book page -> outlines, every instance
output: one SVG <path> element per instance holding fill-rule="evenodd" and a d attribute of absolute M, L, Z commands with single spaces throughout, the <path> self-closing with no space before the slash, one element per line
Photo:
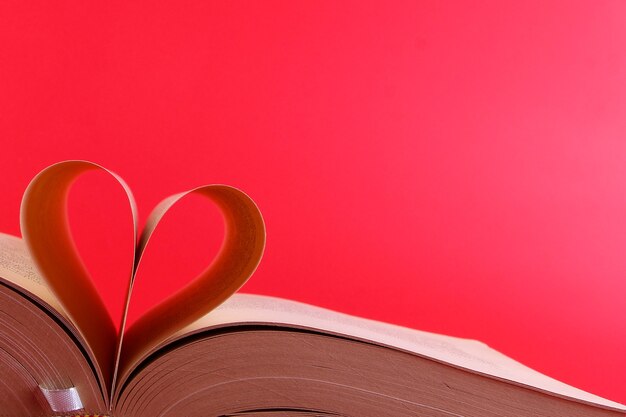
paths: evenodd
<path fill-rule="evenodd" d="M 24 289 L 28 292 L 27 297 L 31 294 L 44 302 L 58 313 L 67 319 L 67 315 L 58 300 L 49 289 L 39 274 L 28 253 L 27 247 L 20 238 L 5 234 L 0 233 L 0 277 L 12 284 L 12 287 L 18 290 Z"/>
<path fill-rule="evenodd" d="M 496 351 L 479 341 L 458 338 L 431 333 L 360 318 L 296 302 L 271 297 L 245 294 L 236 294 L 210 314 L 176 334 L 172 340 L 213 328 L 242 325 L 259 325 L 282 326 L 318 331 L 364 341 L 404 351 L 445 363 L 477 373 L 486 375 L 521 385 L 553 395 L 574 399 L 581 402 L 595 404 L 626 412 L 626 406 L 594 395 L 570 386 L 531 369 Z"/>
<path fill-rule="evenodd" d="M 153 210 L 139 239 L 137 255 L 139 264 L 144 250 L 152 234 L 162 218 L 170 208 L 187 195 L 195 194 L 213 201 L 221 211 L 224 217 L 225 227 L 224 239 L 218 254 L 206 268 L 188 284 L 145 313 L 123 334 L 123 345 L 119 365 L 120 375 L 124 376 L 127 370 L 141 357 L 169 338 L 175 333 L 207 314 L 235 293 L 251 276 L 260 262 L 265 246 L 265 226 L 260 211 L 252 199 L 243 192 L 233 187 L 218 184 L 203 186 L 165 199 Z M 131 292 L 134 279 L 131 282 Z"/>
<path fill-rule="evenodd" d="M 23 197 L 20 214 L 22 235 L 35 265 L 49 287 L 86 343 L 90 356 L 94 358 L 99 377 L 108 393 L 112 385 L 114 364 L 118 347 L 118 335 L 112 319 L 77 251 L 72 235 L 67 214 L 67 199 L 72 185 L 76 178 L 86 171 L 99 170 L 111 175 L 119 184 L 126 193 L 133 218 L 133 247 L 136 239 L 137 227 L 135 203 L 129 188 L 120 177 L 98 165 L 85 161 L 65 161 L 51 166 L 40 172 L 30 183 Z M 133 270 L 134 260 L 129 267 L 129 280 Z"/>

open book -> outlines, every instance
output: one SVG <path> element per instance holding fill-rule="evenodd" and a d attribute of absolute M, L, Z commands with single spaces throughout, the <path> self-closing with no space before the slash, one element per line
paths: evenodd
<path fill-rule="evenodd" d="M 151 416 L 434 416 L 440 417 L 465 416 L 626 416 L 626 407 L 573 388 L 530 369 L 476 341 L 433 334 L 354 317 L 295 302 L 262 296 L 234 294 L 254 271 L 262 255 L 265 242 L 264 222 L 254 202 L 241 191 L 224 185 L 209 185 L 167 198 L 154 209 L 142 233 L 136 233 L 136 251 L 127 291 L 125 316 L 131 299 L 134 275 L 152 233 L 168 209 L 191 193 L 212 199 L 224 214 L 226 229 L 223 245 L 211 265 L 188 285 L 127 327 L 124 316 L 118 333 L 74 247 L 66 213 L 68 191 L 75 178 L 87 170 L 104 170 L 116 178 L 128 195 L 134 219 L 137 215 L 130 190 L 118 176 L 91 162 L 69 161 L 50 166 L 35 177 L 24 194 L 21 215 L 22 239 L 0 233 L 0 417 L 72 415 Z"/>

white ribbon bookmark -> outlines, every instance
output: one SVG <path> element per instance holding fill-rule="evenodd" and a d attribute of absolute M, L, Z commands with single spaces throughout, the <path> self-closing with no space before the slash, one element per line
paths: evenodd
<path fill-rule="evenodd" d="M 47 389 L 40 386 L 39 388 L 53 411 L 58 412 L 67 412 L 79 410 L 83 408 L 83 405 L 77 390 L 75 387 L 64 389 Z"/>

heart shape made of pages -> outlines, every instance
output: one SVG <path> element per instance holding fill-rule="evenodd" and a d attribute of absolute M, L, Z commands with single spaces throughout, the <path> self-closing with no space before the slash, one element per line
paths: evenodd
<path fill-rule="evenodd" d="M 262 217 L 255 203 L 242 191 L 226 185 L 207 185 L 167 198 L 157 205 L 148 218 L 144 230 L 138 234 L 136 205 L 130 189 L 118 175 L 94 163 L 86 161 L 64 161 L 46 168 L 31 181 L 24 195 L 21 208 L 21 228 L 23 237 L 41 274 L 86 342 L 99 368 L 99 376 L 108 391 L 113 389 L 121 357 L 123 362 L 122 368 L 135 362 L 143 353 L 165 341 L 169 336 L 205 315 L 224 301 L 245 283 L 259 264 L 265 245 L 265 229 Z M 119 338 L 105 306 L 78 254 L 70 230 L 67 213 L 67 200 L 71 185 L 78 176 L 89 170 L 101 170 L 115 178 L 126 192 L 133 219 L 134 258 L 129 273 L 129 284 Z M 190 194 L 202 195 L 217 204 L 225 217 L 225 234 L 222 246 L 212 263 L 186 286 L 148 311 L 125 332 L 125 324 L 135 276 L 147 244 L 161 219 L 172 206 Z"/>

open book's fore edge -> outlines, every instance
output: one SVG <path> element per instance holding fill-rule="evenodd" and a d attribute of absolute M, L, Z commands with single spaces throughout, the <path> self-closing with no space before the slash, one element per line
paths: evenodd
<path fill-rule="evenodd" d="M 597 396 L 564 383 L 532 369 L 491 348 L 479 341 L 431 333 L 353 316 L 314 306 L 274 297 L 246 294 L 236 294 L 214 311 L 193 326 L 189 326 L 161 345 L 163 346 L 188 336 L 225 327 L 253 325 L 294 328 L 380 346 L 401 351 L 450 366 L 556 397 L 614 411 L 626 412 L 626 405 Z M 456 357 L 442 354 L 435 349 L 426 350 L 420 349 L 415 341 L 417 337 L 454 347 L 463 346 L 462 354 L 479 359 L 483 366 L 477 366 L 476 361 L 469 365 Z M 491 352 L 498 363 L 488 363 L 481 357 L 486 351 Z M 256 309 L 246 308 L 247 303 L 245 299 L 253 300 Z M 233 314 L 237 315 L 237 320 L 232 319 Z M 276 307 L 281 311 L 276 314 Z"/>
<path fill-rule="evenodd" d="M 238 333 L 263 332 L 273 331 L 292 334 L 313 335 L 348 341 L 357 344 L 364 344 L 378 346 L 382 345 L 364 340 L 359 340 L 340 334 L 331 334 L 314 329 L 283 327 L 277 324 L 259 323 L 253 324 L 249 323 L 232 326 L 226 325 L 194 333 L 165 345 L 143 361 L 142 365 L 135 370 L 128 380 L 128 383 L 140 375 L 144 367 L 148 367 L 153 363 L 168 359 L 169 354 L 176 350 L 183 349 L 188 345 L 193 345 L 209 338 L 220 338 L 226 336 L 232 336 Z M 449 368 L 453 368 L 485 378 L 498 381 L 503 384 L 516 386 L 524 390 L 541 393 L 549 397 L 559 398 L 566 401 L 618 413 L 623 416 L 625 411 L 605 406 L 572 399 L 568 397 L 557 395 L 507 380 L 457 366 L 425 356 L 419 355 L 389 346 L 382 347 L 419 357 L 425 360 L 439 363 Z M 122 390 L 128 388 L 124 386 Z"/>
<path fill-rule="evenodd" d="M 94 359 L 90 354 L 85 344 L 81 341 L 81 337 L 77 329 L 62 315 L 55 309 L 43 300 L 32 293 L 7 280 L 0 276 L 0 285 L 3 285 L 13 291 L 19 296 L 24 297 L 38 307 L 57 324 L 58 328 L 62 329 L 68 336 L 83 355 L 91 370 L 101 392 L 103 401 L 108 407 L 109 403 L 104 393 L 106 390 L 103 386 L 103 381 L 99 378 L 97 370 L 94 364 Z M 65 387 L 56 387 L 60 389 Z"/>
<path fill-rule="evenodd" d="M 576 398 L 519 382 L 512 379 L 505 378 L 459 365 L 430 356 L 417 353 L 391 345 L 387 345 L 370 340 L 347 336 L 345 334 L 329 332 L 324 332 L 314 328 L 277 323 L 272 324 L 264 323 L 251 323 L 247 324 L 240 324 L 236 327 L 241 327 L 241 331 L 248 331 L 254 329 L 259 330 L 261 329 L 265 330 L 274 328 L 287 329 L 291 331 L 301 331 L 314 334 L 333 337 L 346 340 L 353 342 L 370 344 L 387 348 L 418 356 L 423 359 L 430 360 L 448 366 L 488 378 L 494 379 L 509 384 L 515 385 L 522 388 L 542 393 L 551 396 L 560 398 L 569 401 L 574 401 L 579 403 L 612 411 L 620 411 L 626 413 L 626 408 L 619 403 L 615 403 L 616 407 L 587 400 Z M 217 327 L 200 333 L 203 335 L 214 331 L 218 332 L 221 328 Z M 232 333 L 232 327 L 225 326 L 221 329 L 228 329 L 227 333 Z M 187 341 L 181 340 L 185 343 Z"/>

